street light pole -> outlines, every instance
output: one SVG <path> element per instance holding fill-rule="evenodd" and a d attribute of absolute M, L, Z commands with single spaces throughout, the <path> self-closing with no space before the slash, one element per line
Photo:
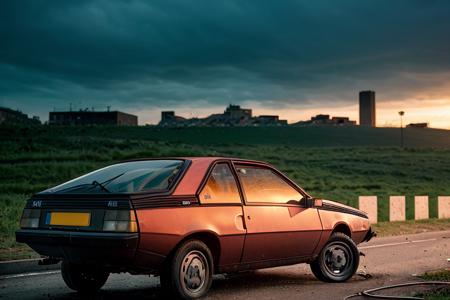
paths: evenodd
<path fill-rule="evenodd" d="M 401 148 L 405 147 L 404 146 L 403 128 L 403 115 L 406 113 L 403 111 L 399 111 L 400 118 L 401 124 L 400 122 L 400 127 L 401 143 Z"/>

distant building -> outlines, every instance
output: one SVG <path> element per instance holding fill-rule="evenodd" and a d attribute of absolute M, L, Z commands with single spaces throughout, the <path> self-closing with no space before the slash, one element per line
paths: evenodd
<path fill-rule="evenodd" d="M 186 120 L 185 118 L 180 116 L 176 116 L 174 111 L 162 111 L 161 114 L 161 122 L 177 122 Z"/>
<path fill-rule="evenodd" d="M 276 126 L 287 125 L 287 120 L 280 120 L 278 115 L 265 115 L 252 117 L 252 109 L 242 108 L 238 105 L 232 105 L 230 104 L 222 114 L 213 114 L 204 118 L 192 118 L 188 119 L 176 115 L 174 111 L 161 111 L 161 120 L 157 126 L 170 127 L 180 127 L 203 126 L 213 126 L 217 127 L 226 126 Z"/>
<path fill-rule="evenodd" d="M 252 110 L 250 109 L 246 109 L 242 108 L 238 105 L 232 105 L 230 104 L 225 110 L 223 115 L 227 118 L 235 120 L 247 120 L 252 118 Z"/>
<path fill-rule="evenodd" d="M 349 117 L 332 117 L 331 121 L 332 121 L 333 124 L 338 125 L 356 125 L 356 121 L 350 120 Z"/>
<path fill-rule="evenodd" d="M 373 91 L 361 91 L 359 94 L 359 124 L 363 126 L 377 127 L 376 126 L 376 113 L 375 92 Z"/>
<path fill-rule="evenodd" d="M 427 123 L 411 123 L 409 124 L 405 127 L 412 128 L 428 128 L 429 124 Z"/>
<path fill-rule="evenodd" d="M 259 115 L 261 116 L 254 117 L 254 123 L 257 125 L 287 125 L 287 120 L 280 120 L 278 115 Z"/>
<path fill-rule="evenodd" d="M 21 111 L 9 109 L 10 108 L 0 107 L 0 124 L 25 125 L 37 125 L 41 124 L 41 123 L 38 117 L 34 116 L 30 119 L 27 114 L 22 113 Z"/>
<path fill-rule="evenodd" d="M 330 115 L 326 114 L 318 114 L 318 115 L 311 117 L 311 122 L 315 124 L 324 124 L 329 123 L 330 119 Z"/>
<path fill-rule="evenodd" d="M 175 117 L 175 112 L 173 111 L 162 111 L 161 114 L 161 120 L 165 121 L 166 120 L 173 120 Z"/>
<path fill-rule="evenodd" d="M 134 126 L 138 126 L 138 117 L 134 115 L 117 111 L 84 111 L 72 111 L 50 112 L 49 115 L 49 124 L 52 125 L 115 125 Z"/>
<path fill-rule="evenodd" d="M 299 126 L 318 125 L 322 125 L 341 126 L 351 126 L 356 125 L 356 121 L 350 120 L 349 117 L 334 117 L 330 118 L 330 115 L 326 114 L 318 114 L 318 115 L 311 117 L 311 119 L 306 121 L 302 121 L 292 124 L 294 126 Z"/>

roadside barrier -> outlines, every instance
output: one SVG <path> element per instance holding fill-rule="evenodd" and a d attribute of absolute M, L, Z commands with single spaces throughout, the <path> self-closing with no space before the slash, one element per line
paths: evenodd
<path fill-rule="evenodd" d="M 405 196 L 389 196 L 389 221 L 406 221 L 406 205 Z M 367 213 L 372 224 L 378 222 L 378 196 L 359 196 L 359 209 Z M 417 220 L 429 219 L 429 196 L 414 196 L 414 219 Z M 450 218 L 450 196 L 438 196 L 438 218 L 442 219 L 446 218 Z"/>

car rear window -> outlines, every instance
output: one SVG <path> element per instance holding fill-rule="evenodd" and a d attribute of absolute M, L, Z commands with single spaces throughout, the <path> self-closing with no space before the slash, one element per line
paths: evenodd
<path fill-rule="evenodd" d="M 146 161 L 135 161 L 116 164 L 102 168 L 57 186 L 44 191 L 41 193 L 133 193 L 151 191 L 168 190 L 180 171 L 184 161 L 180 160 L 148 160 Z"/>

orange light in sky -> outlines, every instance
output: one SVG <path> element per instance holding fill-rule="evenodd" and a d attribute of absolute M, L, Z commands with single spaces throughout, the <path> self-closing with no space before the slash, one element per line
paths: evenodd
<path fill-rule="evenodd" d="M 398 115 L 398 111 L 405 110 L 404 120 L 404 124 L 427 122 L 431 128 L 437 128 L 450 129 L 450 100 L 444 99 L 439 100 L 430 100 L 426 101 L 414 100 L 390 102 L 377 102 L 376 113 L 377 127 L 396 127 L 400 126 L 400 119 Z M 300 120 L 308 120 L 312 116 L 319 114 L 329 114 L 332 116 L 339 116 L 350 117 L 350 119 L 359 122 L 359 107 L 356 105 L 333 107 L 322 107 L 302 109 L 280 109 L 275 111 L 262 108 L 255 108 L 253 112 L 257 115 L 262 114 L 279 114 L 280 118 L 287 119 L 289 123 L 297 122 Z"/>

